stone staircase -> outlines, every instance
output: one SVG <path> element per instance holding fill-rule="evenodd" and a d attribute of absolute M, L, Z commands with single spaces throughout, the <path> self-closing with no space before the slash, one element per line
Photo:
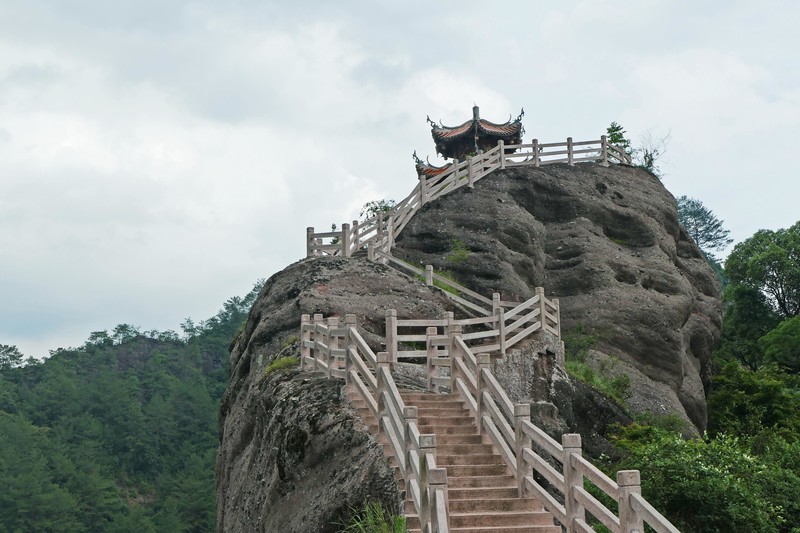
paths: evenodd
<path fill-rule="evenodd" d="M 468 410 L 458 396 L 423 392 L 401 391 L 401 396 L 406 405 L 418 407 L 418 426 L 421 434 L 436 434 L 437 465 L 447 469 L 450 521 L 450 532 L 465 533 L 561 533 L 561 528 L 554 525 L 553 517 L 536 500 L 519 498 L 517 483 L 488 437 L 480 435 Z M 348 387 L 348 395 L 355 410 L 373 434 L 379 435 L 377 420 L 355 390 Z M 412 501 L 406 497 L 404 512 L 409 533 L 421 532 L 420 523 Z M 405 494 L 404 482 L 386 437 L 382 435 L 379 439 L 395 473 L 401 495 Z"/>

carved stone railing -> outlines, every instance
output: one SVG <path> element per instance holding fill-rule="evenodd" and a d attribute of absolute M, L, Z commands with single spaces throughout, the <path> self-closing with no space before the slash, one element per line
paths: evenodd
<path fill-rule="evenodd" d="M 325 232 L 315 232 L 313 227 L 307 228 L 306 243 L 307 257 L 322 255 L 340 255 L 348 257 L 358 250 L 370 248 L 390 255 L 395 240 L 416 212 L 427 203 L 464 186 L 473 187 L 475 183 L 495 170 L 523 166 L 537 167 L 559 163 L 573 165 L 577 163 L 594 162 L 606 166 L 610 164 L 631 164 L 631 158 L 621 147 L 609 144 L 606 135 L 597 140 L 573 142 L 571 137 L 564 142 L 552 143 L 540 143 L 536 138 L 529 144 L 506 145 L 500 140 L 497 146 L 485 152 L 481 152 L 462 161 L 454 160 L 447 170 L 434 177 L 419 176 L 418 182 L 410 194 L 388 211 L 379 213 L 361 222 L 343 223 L 340 230 Z"/>
<path fill-rule="evenodd" d="M 308 368 L 326 373 L 328 377 L 342 378 L 353 387 L 378 422 L 379 432 L 385 435 L 405 482 L 407 492 L 419 517 L 423 533 L 448 533 L 449 527 L 446 469 L 436 466 L 436 439 L 434 434 L 420 434 L 417 422 L 418 418 L 417 407 L 405 406 L 391 374 L 391 360 L 387 352 L 374 353 L 357 331 L 355 315 L 347 314 L 343 325 L 336 316 L 325 320 L 318 314 L 312 318 L 308 315 L 301 315 L 301 368 Z"/>

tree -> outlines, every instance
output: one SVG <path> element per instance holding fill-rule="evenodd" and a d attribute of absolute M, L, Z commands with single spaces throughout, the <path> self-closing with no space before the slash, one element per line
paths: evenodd
<path fill-rule="evenodd" d="M 684 195 L 677 199 L 678 218 L 681 224 L 700 249 L 708 256 L 713 258 L 712 251 L 722 251 L 734 241 L 729 236 L 730 231 L 723 227 L 723 221 L 717 218 L 710 209 L 704 206 L 701 201 Z"/>
<path fill-rule="evenodd" d="M 375 217 L 379 214 L 388 212 L 393 209 L 396 203 L 393 199 L 381 199 L 380 200 L 370 201 L 363 205 L 359 215 L 362 221 Z"/>
<path fill-rule="evenodd" d="M 659 138 L 655 138 L 649 131 L 644 135 L 639 146 L 634 147 L 631 141 L 626 136 L 626 132 L 622 125 L 617 122 L 613 121 L 607 129 L 606 133 L 608 142 L 622 148 L 624 152 L 632 157 L 633 165 L 646 170 L 650 172 L 660 179 L 662 178 L 662 173 L 657 163 L 665 153 L 670 136 L 669 132 L 666 136 Z"/>
<path fill-rule="evenodd" d="M 800 373 L 800 316 L 796 316 L 785 320 L 758 341 L 764 351 L 764 358 L 768 361 L 773 362 L 788 370 L 793 373 Z"/>
<path fill-rule="evenodd" d="M 629 156 L 632 152 L 631 141 L 625 137 L 626 132 L 623 127 L 618 123 L 613 120 L 607 129 L 607 140 L 609 144 L 615 145 L 621 147 Z"/>
<path fill-rule="evenodd" d="M 723 319 L 721 344 L 714 355 L 716 359 L 727 360 L 735 360 L 753 371 L 760 368 L 764 359 L 764 351 L 758 340 L 771 331 L 781 320 L 769 305 L 764 294 L 755 288 L 739 284 L 733 284 L 726 288 L 723 295 L 723 301 L 725 308 L 725 314 Z"/>
<path fill-rule="evenodd" d="M 789 318 L 800 314 L 800 222 L 796 222 L 791 228 L 775 230 L 760 230 L 751 237 L 735 246 L 725 263 L 725 270 L 732 283 L 737 283 L 758 289 L 763 293 L 774 310 L 783 318 Z"/>
<path fill-rule="evenodd" d="M 23 355 L 15 345 L 6 345 L 0 344 L 0 370 L 3 370 L 22 366 L 23 362 Z"/>

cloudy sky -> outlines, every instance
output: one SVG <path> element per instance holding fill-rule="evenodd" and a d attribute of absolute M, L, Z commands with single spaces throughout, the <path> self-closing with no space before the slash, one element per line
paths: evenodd
<path fill-rule="evenodd" d="M 800 138 L 800 70 L 797 58 L 800 3 L 789 1 L 497 1 L 213 1 L 1 0 L 0 5 L 0 344 L 16 344 L 26 355 L 45 356 L 53 348 L 81 345 L 91 332 L 127 322 L 148 329 L 177 329 L 183 318 L 207 319 L 231 296 L 245 294 L 257 279 L 267 277 L 304 256 L 305 226 L 322 228 L 356 218 L 363 202 L 381 198 L 402 199 L 415 184 L 411 152 L 434 155 L 426 115 L 450 125 L 467 119 L 475 102 L 486 119 L 501 121 L 525 108 L 526 137 L 548 142 L 599 138 L 611 121 L 621 121 L 636 144 L 643 136 L 671 136 L 664 161 L 665 184 L 673 194 L 699 198 L 721 218 L 739 242 L 758 229 L 787 227 L 799 219 L 800 182 L 794 157 Z"/>

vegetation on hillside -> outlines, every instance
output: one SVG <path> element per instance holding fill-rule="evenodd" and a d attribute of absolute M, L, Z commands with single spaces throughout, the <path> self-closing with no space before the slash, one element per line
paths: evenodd
<path fill-rule="evenodd" d="M 725 310 L 721 345 L 714 355 L 714 374 L 708 402 L 709 420 L 707 433 L 701 438 L 686 440 L 673 429 L 665 428 L 656 422 L 618 428 L 614 436 L 617 454 L 607 464 L 609 471 L 632 468 L 641 470 L 644 496 L 682 531 L 705 532 L 729 531 L 800 532 L 800 321 L 798 304 L 800 293 L 800 227 L 799 223 L 786 230 L 770 231 L 763 230 L 736 246 L 726 262 L 724 275 L 731 281 L 724 293 Z"/>
<path fill-rule="evenodd" d="M 217 410 L 228 379 L 228 352 L 232 337 L 240 329 L 263 282 L 259 282 L 246 298 L 230 298 L 215 316 L 198 324 L 188 319 L 182 324 L 183 336 L 174 332 L 142 331 L 125 323 L 109 331 L 93 332 L 82 347 L 56 350 L 46 361 L 26 360 L 14 346 L 0 346 L 0 488 L 0 531 L 119 532 L 207 532 L 215 529 L 214 462 L 218 441 Z"/>

